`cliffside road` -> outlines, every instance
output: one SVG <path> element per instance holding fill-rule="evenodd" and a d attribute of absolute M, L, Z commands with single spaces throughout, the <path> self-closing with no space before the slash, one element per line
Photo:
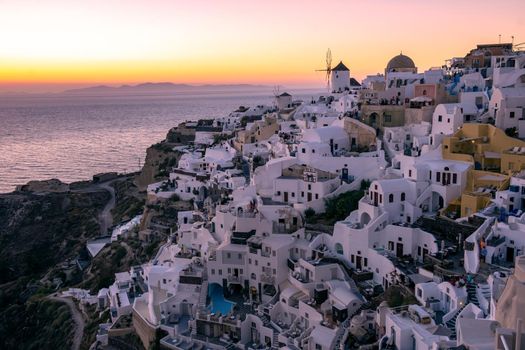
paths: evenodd
<path fill-rule="evenodd" d="M 76 306 L 74 301 L 70 298 L 60 297 L 55 294 L 48 296 L 49 299 L 67 304 L 70 309 L 72 316 L 73 320 L 75 323 L 75 331 L 72 345 L 71 350 L 78 350 L 80 347 L 84 331 L 85 326 L 85 322 L 83 318 L 81 313 Z"/>
<path fill-rule="evenodd" d="M 115 206 L 115 193 L 114 189 L 111 185 L 112 181 L 108 182 L 99 184 L 97 186 L 106 190 L 110 193 L 111 196 L 110 199 L 102 211 L 99 215 L 99 221 L 102 235 L 106 235 L 108 230 L 112 225 L 113 219 L 111 211 Z"/>

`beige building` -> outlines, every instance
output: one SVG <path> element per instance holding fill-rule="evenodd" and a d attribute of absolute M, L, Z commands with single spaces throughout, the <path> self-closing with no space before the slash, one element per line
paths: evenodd
<path fill-rule="evenodd" d="M 262 120 L 255 121 L 249 127 L 248 125 L 246 129 L 237 131 L 237 135 L 234 142 L 234 146 L 237 150 L 241 151 L 244 144 L 260 142 L 269 138 L 273 135 L 279 133 L 279 124 L 277 121 L 277 116 L 274 114 L 264 116 Z"/>
<path fill-rule="evenodd" d="M 390 127 L 403 126 L 405 123 L 405 107 L 402 105 L 363 105 L 361 108 L 361 121 L 367 124 L 373 128 L 382 130 L 385 127 Z"/>
<path fill-rule="evenodd" d="M 344 130 L 349 134 L 350 144 L 352 149 L 369 149 L 376 146 L 376 133 L 375 129 L 363 123 L 356 119 L 346 117 L 344 120 Z"/>

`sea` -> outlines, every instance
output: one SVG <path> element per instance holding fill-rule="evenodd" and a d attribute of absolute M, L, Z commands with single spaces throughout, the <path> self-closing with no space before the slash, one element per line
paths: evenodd
<path fill-rule="evenodd" d="M 169 129 L 183 121 L 224 116 L 241 106 L 250 106 L 273 103 L 273 93 L 271 88 L 254 91 L 198 91 L 150 94 L 102 94 L 98 95 L 66 94 L 13 94 L 0 96 L 0 193 L 11 192 L 17 185 L 26 183 L 31 180 L 59 179 L 65 182 L 71 182 L 91 179 L 94 174 L 105 172 L 132 172 L 140 170 L 144 162 L 147 147 L 164 139 Z M 317 97 L 321 94 L 319 90 L 301 89 L 296 91 L 288 91 L 296 98 L 306 100 Z"/>

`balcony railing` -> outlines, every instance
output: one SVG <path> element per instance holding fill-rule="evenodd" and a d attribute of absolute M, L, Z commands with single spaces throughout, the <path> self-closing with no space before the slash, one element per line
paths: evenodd
<path fill-rule="evenodd" d="M 236 282 L 240 283 L 241 281 L 241 277 L 239 276 L 232 275 L 228 275 L 227 280 L 230 282 Z"/>
<path fill-rule="evenodd" d="M 261 282 L 269 284 L 274 284 L 275 280 L 275 277 L 268 274 L 262 274 L 260 278 L 261 280 Z"/>

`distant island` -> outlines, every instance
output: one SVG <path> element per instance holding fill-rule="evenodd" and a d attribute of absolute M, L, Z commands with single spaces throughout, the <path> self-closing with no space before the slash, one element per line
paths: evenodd
<path fill-rule="evenodd" d="M 148 82 L 135 85 L 130 85 L 112 86 L 102 85 L 83 88 L 71 89 L 62 92 L 68 94 L 119 93 L 152 93 L 167 92 L 169 93 L 185 91 L 218 91 L 242 89 L 244 91 L 248 89 L 256 90 L 267 89 L 270 87 L 265 85 L 243 84 L 209 84 L 197 85 L 166 82 L 154 83 Z"/>

